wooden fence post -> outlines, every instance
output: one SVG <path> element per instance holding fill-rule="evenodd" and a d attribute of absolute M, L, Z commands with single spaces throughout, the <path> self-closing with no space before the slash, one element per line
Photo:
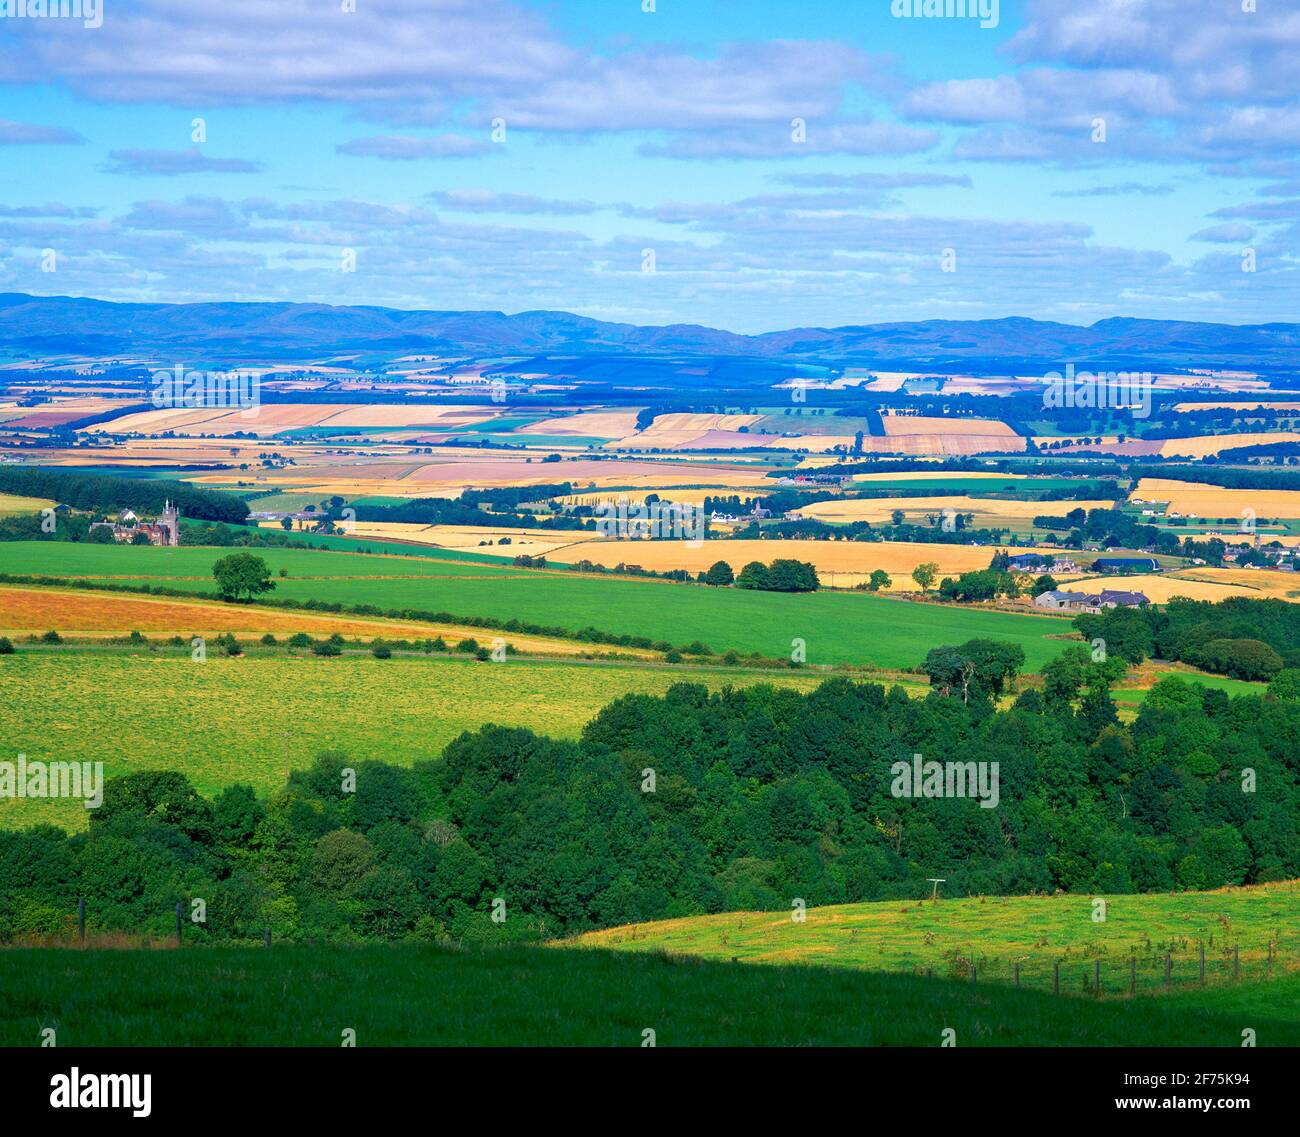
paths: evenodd
<path fill-rule="evenodd" d="M 1204 944 L 1202 940 L 1199 949 L 1199 980 L 1202 985 L 1205 981 L 1205 953 Z"/>
<path fill-rule="evenodd" d="M 78 939 L 80 944 L 84 946 L 85 938 L 85 901 L 84 896 L 78 896 Z"/>
<path fill-rule="evenodd" d="M 1059 995 L 1060 991 L 1059 969 L 1060 965 L 1059 960 L 1054 961 L 1053 986 L 1054 994 Z"/>
<path fill-rule="evenodd" d="M 269 948 L 272 943 L 272 936 L 271 929 L 265 929 L 264 938 L 265 946 Z"/>
<path fill-rule="evenodd" d="M 1014 966 L 1014 980 L 1015 986 L 1020 987 L 1020 963 L 1016 962 Z"/>
<path fill-rule="evenodd" d="M 977 981 L 977 971 L 976 964 L 972 958 L 971 967 L 971 982 L 974 983 Z"/>
<path fill-rule="evenodd" d="M 1172 962 L 1171 955 L 1167 953 L 1165 959 L 1165 987 L 1168 992 L 1171 986 L 1171 980 Z"/>
<path fill-rule="evenodd" d="M 1130 962 L 1130 995 L 1136 995 L 1136 957 L 1131 955 Z"/>
<path fill-rule="evenodd" d="M 182 944 L 182 902 L 178 900 L 175 907 L 175 929 L 176 943 L 178 947 Z"/>

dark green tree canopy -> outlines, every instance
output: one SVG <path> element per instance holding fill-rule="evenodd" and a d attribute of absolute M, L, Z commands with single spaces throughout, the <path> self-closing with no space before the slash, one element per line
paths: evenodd
<path fill-rule="evenodd" d="M 214 563 L 212 573 L 222 598 L 230 601 L 250 600 L 255 596 L 273 590 L 275 586 L 270 570 L 264 559 L 250 553 L 235 553 L 222 558 Z"/>

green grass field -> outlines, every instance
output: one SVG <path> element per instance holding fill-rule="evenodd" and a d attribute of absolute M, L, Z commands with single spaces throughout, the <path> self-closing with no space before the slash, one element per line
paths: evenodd
<path fill-rule="evenodd" d="M 0 950 L 0 1045 L 36 1046 L 45 1027 L 56 1029 L 58 1046 L 339 1046 L 345 1029 L 354 1030 L 356 1046 L 453 1045 L 641 1046 L 649 1030 L 657 1046 L 850 1045 L 939 1046 L 950 1028 L 958 1046 L 1240 1046 L 1243 1024 L 1256 1030 L 1260 1047 L 1300 1044 L 1300 1025 L 1285 1012 L 1300 996 L 1294 977 L 1254 989 L 1270 991 L 1276 1002 L 1259 1006 L 1187 995 L 1158 999 L 1097 1001 L 952 981 L 798 966 L 760 968 L 651 955 L 518 949 L 482 952 L 405 946 L 228 948 L 141 951 Z"/>
<path fill-rule="evenodd" d="M 1291 882 L 1206 893 L 1143 894 L 1105 897 L 1104 921 L 1094 921 L 1094 897 L 1079 895 L 892 901 L 808 909 L 803 923 L 794 922 L 790 912 L 721 914 L 609 929 L 564 941 L 560 946 L 655 951 L 762 964 L 815 964 L 914 974 L 932 970 L 936 977 L 967 980 L 973 963 L 977 979 L 1012 985 L 1018 962 L 1023 986 L 1050 992 L 1055 964 L 1059 962 L 1062 994 L 1090 991 L 1095 962 L 1100 962 L 1102 992 L 1128 995 L 1131 958 L 1136 960 L 1139 993 L 1164 992 L 1164 955 L 1172 956 L 1172 977 L 1178 989 L 1199 986 L 1199 946 L 1205 945 L 1207 986 L 1219 987 L 1234 981 L 1234 948 L 1240 948 L 1240 981 L 1253 985 L 1269 979 L 1268 944 L 1274 943 L 1273 978 L 1286 974 L 1300 981 L 1300 882 Z M 1288 1015 L 1300 1030 L 1300 1005 L 1291 1005 Z"/>
<path fill-rule="evenodd" d="M 817 677 L 737 671 L 693 671 L 680 668 L 522 661 L 483 663 L 461 657 L 396 657 L 382 662 L 364 654 L 327 658 L 271 654 L 229 659 L 212 650 L 203 664 L 190 661 L 189 653 L 24 651 L 0 659 L 0 734 L 7 762 L 24 752 L 31 761 L 104 761 L 106 776 L 145 770 L 176 769 L 209 796 L 234 781 L 252 784 L 261 795 L 282 787 L 288 770 L 305 768 L 322 749 L 341 750 L 356 760 L 375 759 L 403 765 L 438 756 L 452 738 L 487 723 L 527 727 L 555 737 L 575 737 L 603 705 L 629 692 L 661 694 L 678 681 L 704 682 L 712 689 L 770 681 L 808 691 L 820 681 Z M 84 806 L 67 800 L 1 798 L 0 828 L 48 822 L 79 830 L 88 824 Z"/>
<path fill-rule="evenodd" d="M 724 589 L 613 577 L 586 577 L 562 571 L 521 570 L 506 566 L 313 551 L 269 549 L 260 552 L 275 574 L 283 567 L 290 577 L 278 581 L 274 596 L 433 611 L 521 620 L 575 630 L 589 626 L 613 633 L 642 635 L 680 645 L 699 639 L 718 653 L 730 649 L 788 659 L 795 638 L 805 641 L 807 662 L 892 668 L 919 667 L 930 647 L 981 637 L 1021 644 L 1031 673 L 1061 652 L 1071 631 L 1069 622 L 1058 618 L 914 603 L 863 593 L 826 592 L 798 595 Z M 32 542 L 0 543 L 0 572 L 112 577 L 212 593 L 211 564 L 228 550 L 193 548 L 163 549 Z"/>
<path fill-rule="evenodd" d="M 1245 695 L 1259 696 L 1267 692 L 1267 684 L 1214 675 L 1204 672 L 1173 670 L 1162 673 L 1161 677 L 1171 676 L 1190 683 L 1198 684 L 1205 687 L 1224 691 L 1232 698 Z M 1121 689 L 1112 690 L 1112 697 L 1117 703 L 1135 705 L 1144 702 L 1150 689 Z"/>

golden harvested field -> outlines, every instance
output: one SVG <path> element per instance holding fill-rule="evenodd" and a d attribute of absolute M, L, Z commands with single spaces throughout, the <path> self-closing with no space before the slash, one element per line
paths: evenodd
<path fill-rule="evenodd" d="M 673 448 L 679 451 L 700 451 L 745 450 L 759 447 L 782 450 L 805 450 L 813 452 L 827 452 L 837 447 L 846 448 L 853 446 L 854 435 L 796 435 L 766 434 L 754 432 L 744 433 L 712 430 L 695 437 L 674 442 Z M 658 445 L 657 436 L 636 436 L 640 438 L 655 439 L 644 441 L 641 445 Z"/>
<path fill-rule="evenodd" d="M 503 528 L 376 522 L 357 522 L 341 525 L 352 536 L 406 541 L 446 549 L 488 553 L 505 557 L 546 555 L 575 543 L 590 540 L 593 534 L 580 530 L 526 530 L 515 528 Z M 480 547 L 481 542 L 492 542 L 492 547 Z M 509 544 L 498 545 L 503 538 L 509 540 Z"/>
<path fill-rule="evenodd" d="M 111 433 L 152 433 L 185 428 L 212 418 L 223 412 L 208 408 L 191 409 L 183 408 L 169 408 L 137 412 L 88 427 L 85 432 L 90 434 Z"/>
<path fill-rule="evenodd" d="M 132 432 L 144 434 L 181 430 L 196 433 L 223 435 L 243 431 L 267 436 L 291 428 L 329 425 L 335 427 L 454 427 L 481 422 L 501 414 L 501 408 L 486 406 L 355 404 L 287 404 L 264 404 L 251 408 L 211 408 L 201 409 L 171 408 L 133 413 L 88 428 L 89 433 L 117 433 Z"/>
<path fill-rule="evenodd" d="M 41 464 L 85 466 L 111 464 L 143 467 L 168 464 L 194 464 L 255 462 L 259 454 L 272 450 L 282 450 L 279 444 L 258 440 L 227 438 L 129 438 L 110 447 L 91 449 L 70 448 L 41 450 Z M 325 459 L 326 448 L 296 444 L 292 452 L 299 471 Z M 231 471 L 215 477 L 220 481 L 251 480 L 261 475 L 261 471 L 251 469 L 247 471 Z M 365 453 L 385 453 L 384 447 L 367 447 Z M 192 474 L 185 480 L 197 480 Z"/>
<path fill-rule="evenodd" d="M 873 437 L 864 439 L 864 449 L 871 452 L 898 452 L 909 455 L 965 455 L 998 451 L 1021 451 L 1027 443 L 1005 424 L 997 420 L 965 418 L 946 418 L 919 416 L 888 415 L 883 417 L 885 438 Z"/>
<path fill-rule="evenodd" d="M 799 512 L 805 516 L 828 522 L 887 521 L 895 510 L 901 510 L 907 519 L 913 521 L 931 514 L 941 514 L 945 509 L 975 514 L 977 529 L 981 518 L 1003 521 L 1029 521 L 1061 503 L 976 498 L 961 495 L 925 497 L 864 499 L 844 499 L 819 502 L 802 507 Z M 1110 508 L 1114 503 L 1099 501 L 1070 501 L 1068 507 L 1088 510 Z"/>
<path fill-rule="evenodd" d="M 1159 373 L 1154 376 L 1154 387 L 1163 390 L 1197 389 L 1210 391 L 1235 392 L 1247 392 L 1268 387 L 1267 382 L 1254 377 L 1253 373 L 1237 372 L 1220 372 L 1222 373 L 1186 375 Z"/>
<path fill-rule="evenodd" d="M 1263 408 L 1290 411 L 1300 411 L 1300 402 L 1292 401 L 1272 401 L 1257 399 L 1240 401 L 1214 401 L 1183 403 L 1176 404 L 1174 410 L 1180 412 L 1219 409 L 1248 410 Z"/>
<path fill-rule="evenodd" d="M 1219 518 L 1240 519 L 1244 510 L 1252 510 L 1256 518 L 1300 518 L 1300 491 L 1288 490 L 1232 489 L 1205 484 L 1167 479 L 1143 478 L 1130 493 L 1130 498 L 1150 502 L 1167 502 L 1170 510 L 1199 518 Z"/>
<path fill-rule="evenodd" d="M 483 456 L 477 451 L 474 456 L 435 462 L 360 462 L 232 476 L 231 472 L 201 474 L 186 479 L 196 484 L 224 486 L 240 480 L 263 488 L 266 493 L 300 491 L 319 495 L 420 497 L 457 495 L 466 487 L 526 486 L 567 481 L 583 491 L 611 487 L 633 491 L 667 490 L 677 486 L 705 487 L 715 492 L 754 487 L 771 491 L 773 483 L 763 477 L 763 469 L 640 460 L 579 460 L 557 463 L 527 462 L 524 457 Z"/>
<path fill-rule="evenodd" d="M 968 418 L 964 417 L 952 418 L 898 415 L 887 415 L 882 418 L 886 436 L 893 437 L 915 435 L 961 435 L 994 436 L 1012 439 L 1018 437 L 1011 428 L 999 420 Z"/>
<path fill-rule="evenodd" d="M 626 410 L 588 411 L 569 416 L 545 419 L 516 429 L 516 434 L 569 435 L 615 439 L 623 438 L 634 433 L 639 407 Z"/>
<path fill-rule="evenodd" d="M 1218 454 L 1225 449 L 1290 442 L 1300 442 L 1300 432 L 1264 432 L 1205 436 L 1164 440 L 1160 451 L 1163 456 L 1172 456 L 1198 458 Z"/>
<path fill-rule="evenodd" d="M 453 625 L 279 611 L 270 608 L 98 592 L 0 586 L 0 634 L 16 637 L 51 630 L 95 637 L 124 635 L 134 630 L 153 636 L 233 633 L 238 637 L 257 637 L 269 632 L 282 638 L 301 631 L 320 637 L 336 633 L 352 638 L 426 639 L 441 636 L 451 645 L 471 637 L 488 646 L 499 636 L 522 653 L 573 656 L 601 649 L 571 641 Z M 628 648 L 619 652 L 644 658 L 657 658 L 656 653 Z"/>
<path fill-rule="evenodd" d="M 765 540 L 708 540 L 696 548 L 680 540 L 643 541 L 645 540 L 590 540 L 566 547 L 557 558 L 571 564 L 583 559 L 608 567 L 623 563 L 657 571 L 683 569 L 697 574 L 720 560 L 727 561 L 736 572 L 753 560 L 768 563 L 777 558 L 790 558 L 813 563 L 823 584 L 830 585 L 833 572 L 835 587 L 852 586 L 879 569 L 890 573 L 896 585 L 914 587 L 909 575 L 917 565 L 929 562 L 939 564 L 940 576 L 987 568 L 995 550 L 990 547 L 928 543 L 830 541 L 787 539 Z M 1050 550 L 1025 550 L 1052 554 Z"/>
<path fill-rule="evenodd" d="M 965 471 L 957 472 L 935 470 L 933 471 L 907 471 L 902 473 L 886 472 L 853 475 L 853 482 L 893 481 L 903 478 L 910 480 L 948 480 L 959 479 L 963 481 L 973 479 L 993 480 L 1001 482 L 1022 479 L 1028 476 L 1022 474 L 981 471 L 971 472 Z"/>
<path fill-rule="evenodd" d="M 1201 581 L 1208 582 L 1217 587 L 1228 587 L 1239 590 L 1241 594 L 1245 594 L 1261 598 L 1295 600 L 1300 599 L 1300 574 L 1267 570 L 1255 570 L 1226 567 L 1221 568 L 1201 567 L 1180 572 L 1176 575 L 1185 581 Z"/>
<path fill-rule="evenodd" d="M 1197 600 L 1218 601 L 1237 596 L 1295 601 L 1300 599 L 1300 574 L 1273 571 L 1202 567 L 1169 574 L 1142 574 L 1126 577 L 1103 576 L 1082 578 L 1071 578 L 1067 586 L 1070 590 L 1111 589 L 1142 592 L 1154 603 L 1164 603 L 1176 596 Z"/>
<path fill-rule="evenodd" d="M 737 432 L 741 426 L 749 428 L 759 421 L 764 416 L 743 414 L 731 415 L 708 413 L 670 413 L 657 416 L 648 428 L 638 433 L 634 433 L 606 445 L 612 448 L 629 447 L 646 448 L 653 447 L 670 449 L 678 445 L 692 442 L 710 431 Z"/>
<path fill-rule="evenodd" d="M 911 458 L 966 456 L 990 453 L 1021 452 L 1026 448 L 1026 440 L 1018 437 L 946 434 L 906 434 L 887 437 L 868 437 L 863 440 L 863 452 L 871 454 L 900 455 Z"/>
<path fill-rule="evenodd" d="M 943 387 L 942 392 L 945 396 L 967 394 L 1002 397 L 1026 390 L 1036 385 L 1041 386 L 1042 380 L 1008 376 L 992 377 L 955 376 L 948 378 Z"/>
<path fill-rule="evenodd" d="M 321 419 L 318 425 L 333 427 L 349 426 L 366 427 L 413 427 L 426 426 L 437 427 L 466 425 L 484 421 L 501 415 L 501 408 L 488 406 L 414 405 L 398 405 L 377 404 L 353 406 Z"/>
<path fill-rule="evenodd" d="M 52 507 L 55 503 L 49 500 L 6 494 L 0 494 L 0 516 L 22 514 L 35 513 L 43 509 Z"/>
<path fill-rule="evenodd" d="M 1252 595 L 1248 591 L 1225 584 L 1208 583 L 1176 578 L 1170 575 L 1139 574 L 1132 576 L 1102 576 L 1071 578 L 1062 586 L 1070 591 L 1091 591 L 1105 589 L 1133 591 L 1145 594 L 1152 603 L 1165 603 L 1176 596 L 1197 600 L 1219 601 L 1235 595 Z"/>

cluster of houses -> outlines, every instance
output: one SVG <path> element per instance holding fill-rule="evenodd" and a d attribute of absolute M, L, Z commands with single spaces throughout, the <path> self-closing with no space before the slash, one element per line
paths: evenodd
<path fill-rule="evenodd" d="M 249 513 L 248 520 L 255 522 L 266 521 L 281 521 L 288 519 L 301 524 L 326 520 L 325 514 L 312 511 L 287 512 L 283 511 L 257 511 Z"/>
<path fill-rule="evenodd" d="M 726 523 L 731 524 L 763 520 L 771 518 L 773 513 L 767 508 L 760 506 L 755 506 L 749 513 L 736 515 L 715 510 L 710 515 L 710 521 L 718 523 Z M 786 519 L 790 519 L 790 515 L 786 514 Z"/>
<path fill-rule="evenodd" d="M 1035 607 L 1052 611 L 1070 611 L 1097 614 L 1105 609 L 1119 607 L 1140 608 L 1150 603 L 1148 597 L 1140 592 L 1104 589 L 1094 593 L 1055 590 L 1042 593 L 1035 597 L 1033 602 Z"/>
<path fill-rule="evenodd" d="M 1079 566 L 1068 557 L 1029 553 L 1010 556 L 1008 560 L 1008 567 L 1016 571 L 1046 573 L 1055 575 L 1081 572 Z"/>
<path fill-rule="evenodd" d="M 806 488 L 813 487 L 840 487 L 852 481 L 852 476 L 843 474 L 819 473 L 800 473 L 778 478 L 778 486 Z"/>

